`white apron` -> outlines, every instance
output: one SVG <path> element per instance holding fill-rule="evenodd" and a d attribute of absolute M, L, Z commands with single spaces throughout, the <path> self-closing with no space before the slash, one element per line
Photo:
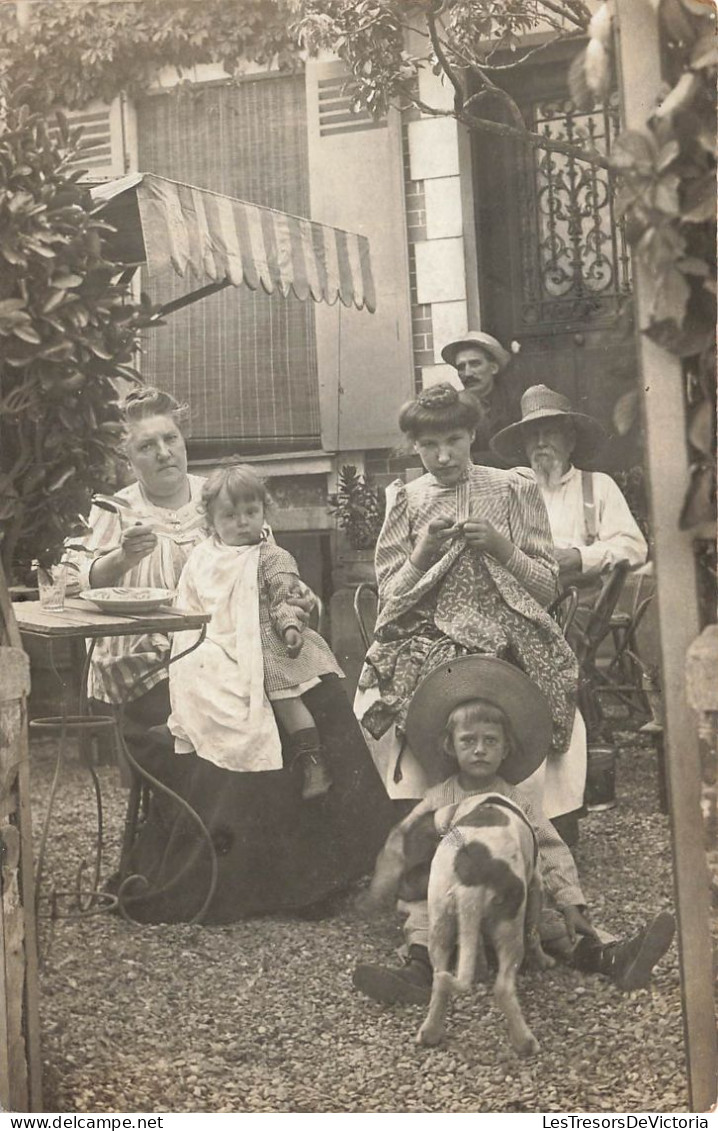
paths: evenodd
<path fill-rule="evenodd" d="M 193 652 L 170 666 L 170 695 L 172 711 L 168 723 L 178 753 L 193 748 L 199 756 L 232 771 L 266 771 L 282 769 L 281 744 L 273 712 L 264 690 L 264 666 L 260 637 L 258 589 L 259 545 L 232 547 L 210 538 L 192 552 L 183 570 L 177 592 L 177 607 L 211 613 L 205 641 Z M 191 645 L 197 638 L 195 631 L 175 633 L 172 645 L 173 657 Z"/>

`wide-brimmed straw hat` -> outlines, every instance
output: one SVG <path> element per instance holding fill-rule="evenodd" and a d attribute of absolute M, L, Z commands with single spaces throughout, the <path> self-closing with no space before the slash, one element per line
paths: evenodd
<path fill-rule="evenodd" d="M 606 439 L 606 431 L 596 419 L 585 414 L 574 411 L 568 398 L 542 384 L 528 387 L 521 399 L 521 420 L 499 431 L 490 441 L 491 450 L 508 462 L 521 463 L 526 461 L 524 437 L 524 426 L 532 422 L 543 419 L 563 419 L 572 421 L 576 434 L 576 441 L 572 459 L 577 465 L 592 459 L 599 451 Z"/>
<path fill-rule="evenodd" d="M 462 337 L 446 344 L 441 351 L 441 355 L 444 361 L 455 367 L 456 363 L 456 355 L 459 350 L 473 346 L 479 348 L 488 353 L 499 366 L 499 371 L 504 369 L 510 359 L 510 354 L 494 336 L 481 331 L 468 330 Z"/>
<path fill-rule="evenodd" d="M 502 710 L 510 723 L 517 746 L 503 762 L 498 772 L 508 783 L 517 784 L 534 772 L 546 757 L 552 738 L 552 718 L 547 700 L 535 684 L 517 667 L 495 657 L 471 655 L 445 662 L 423 679 L 415 691 L 406 719 L 406 734 L 409 747 L 434 785 L 456 773 L 456 763 L 443 752 L 443 733 L 446 722 L 452 710 L 463 703 L 479 698 L 487 700 Z"/>

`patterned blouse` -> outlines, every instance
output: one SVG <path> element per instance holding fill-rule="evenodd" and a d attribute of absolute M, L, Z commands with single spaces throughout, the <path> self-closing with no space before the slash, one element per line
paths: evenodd
<path fill-rule="evenodd" d="M 360 688 L 379 687 L 380 697 L 368 708 L 361 721 L 369 733 L 377 739 L 394 723 L 401 736 L 409 703 L 419 682 L 440 664 L 459 655 L 480 653 L 497 656 L 520 666 L 548 698 L 554 725 L 553 751 L 567 748 L 574 714 L 577 671 L 575 658 L 558 627 L 544 609 L 556 595 L 558 568 L 554 556 L 546 511 L 536 484 L 511 471 L 471 464 L 457 486 L 444 487 L 430 474 L 390 489 L 385 522 L 377 542 L 376 563 L 380 602 L 373 643 L 368 652 L 360 681 Z M 442 555 L 425 573 L 415 567 L 409 557 L 428 523 L 439 516 L 459 523 L 471 517 L 488 519 L 514 546 L 505 565 L 490 555 L 467 545 L 459 535 L 450 541 Z"/>
<path fill-rule="evenodd" d="M 487 519 L 514 544 L 514 550 L 504 568 L 495 562 L 499 569 L 510 574 L 543 606 L 549 605 L 557 593 L 558 566 L 554 556 L 547 514 L 537 484 L 513 472 L 482 466 L 471 465 L 457 486 L 445 487 L 430 473 L 405 485 L 398 481 L 389 488 L 386 518 L 376 547 L 376 568 L 381 602 L 408 591 L 425 576 L 408 559 L 420 535 L 433 518 L 448 517 L 455 521 L 463 521 L 470 517 Z"/>

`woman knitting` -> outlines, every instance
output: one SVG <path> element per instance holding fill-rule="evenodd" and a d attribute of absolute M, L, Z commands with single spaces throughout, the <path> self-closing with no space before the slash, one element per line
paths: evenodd
<path fill-rule="evenodd" d="M 554 739 L 549 759 L 526 784 L 549 818 L 582 805 L 586 762 L 567 757 L 574 722 L 577 669 L 575 657 L 546 608 L 556 595 L 557 571 L 546 512 L 536 485 L 513 472 L 472 464 L 470 454 L 478 412 L 474 398 L 448 384 L 433 386 L 402 408 L 398 423 L 420 457 L 427 474 L 389 489 L 385 521 L 376 548 L 379 608 L 374 641 L 367 654 L 354 710 L 374 742 L 374 758 L 391 796 L 421 798 L 427 785 L 418 762 L 403 748 L 406 713 L 417 683 L 443 662 L 464 654 L 480 653 L 504 659 L 522 669 L 544 694 L 551 708 Z"/>

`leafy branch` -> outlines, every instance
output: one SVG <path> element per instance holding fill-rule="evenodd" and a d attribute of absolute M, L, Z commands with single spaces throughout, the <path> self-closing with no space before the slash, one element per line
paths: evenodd
<path fill-rule="evenodd" d="M 528 130 L 513 99 L 496 80 L 503 71 L 519 67 L 547 44 L 525 49 L 520 42 L 526 33 L 540 29 L 552 43 L 584 35 L 591 16 L 585 4 L 571 0 L 423 0 L 410 5 L 403 0 L 178 0 L 49 0 L 33 5 L 31 23 L 22 28 L 14 18 L 13 4 L 0 9 L 0 62 L 11 85 L 31 84 L 35 107 L 80 108 L 95 98 L 107 102 L 121 92 L 138 98 L 152 85 L 161 69 L 171 65 L 182 75 L 202 63 L 221 63 L 229 77 L 240 73 L 248 61 L 289 71 L 302 65 L 302 49 L 313 55 L 324 48 L 336 53 L 349 69 L 356 106 L 382 116 L 390 106 L 414 105 L 430 117 L 453 117 L 471 130 L 488 133 L 606 167 L 604 155 L 567 142 L 560 142 Z M 416 89 L 420 70 L 431 67 L 455 88 L 453 109 L 418 100 Z M 496 122 L 477 113 L 479 105 L 487 98 L 499 99 L 509 112 L 511 122 Z M 418 54 L 408 48 L 409 38 L 424 45 Z"/>
<path fill-rule="evenodd" d="M 651 282 L 648 322 L 640 331 L 684 362 L 689 420 L 687 437 L 692 455 L 691 478 L 681 517 L 681 528 L 694 530 L 698 538 L 715 529 L 716 492 L 715 437 L 716 403 L 716 361 L 715 338 L 716 312 L 716 85 L 718 78 L 718 48 L 714 7 L 692 0 L 661 0 L 658 6 L 666 83 L 665 94 L 644 129 L 622 132 L 614 146 L 610 161 L 617 181 L 616 212 L 624 219 L 627 238 Z M 610 4 L 603 4 L 591 25 L 599 30 L 596 40 L 590 40 L 579 62 L 587 72 L 601 59 L 606 77 L 610 44 Z M 619 399 L 614 420 L 620 433 L 628 432 L 638 412 L 638 393 L 635 389 Z M 574 82 L 581 73 L 574 69 Z"/>
<path fill-rule="evenodd" d="M 66 534 L 82 533 L 78 514 L 85 510 L 91 491 L 118 478 L 120 428 L 115 378 L 140 379 L 133 365 L 141 328 L 149 323 L 153 310 L 147 303 L 132 303 L 125 288 L 115 281 L 121 268 L 104 256 L 106 239 L 113 229 L 91 213 L 86 189 L 77 182 L 81 172 L 68 170 L 79 149 L 80 130 L 71 130 L 61 115 L 52 134 L 43 117 L 30 111 L 21 92 L 0 89 L 0 555 L 6 572 L 20 559 L 49 565 L 58 560 Z"/>

